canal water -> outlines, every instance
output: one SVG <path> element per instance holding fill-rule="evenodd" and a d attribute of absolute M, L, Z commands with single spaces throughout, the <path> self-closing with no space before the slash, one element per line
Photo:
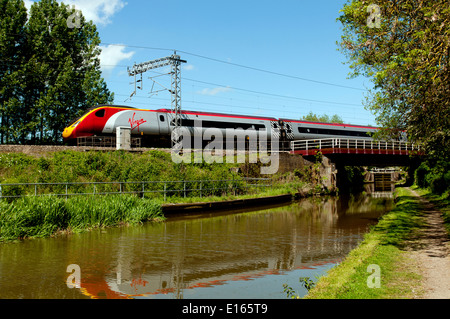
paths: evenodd
<path fill-rule="evenodd" d="M 282 284 L 288 284 L 301 296 L 307 293 L 299 281 L 299 277 L 308 277 L 314 280 L 336 265 L 361 241 L 363 236 L 382 214 L 391 209 L 392 199 L 389 192 L 378 193 L 372 189 L 372 193 L 347 196 L 305 199 L 286 206 L 266 208 L 254 211 L 232 211 L 225 213 L 170 217 L 165 223 L 147 223 L 141 226 L 98 230 L 55 238 L 29 240 L 18 243 L 0 244 L 0 299 L 11 298 L 47 298 L 54 299 L 106 298 L 191 299 L 201 298 L 260 299 L 286 299 Z M 70 282 L 79 283 L 80 287 L 68 288 L 68 277 Z"/>

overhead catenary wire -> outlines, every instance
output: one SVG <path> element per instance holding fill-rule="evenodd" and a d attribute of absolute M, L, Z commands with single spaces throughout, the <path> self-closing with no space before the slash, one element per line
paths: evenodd
<path fill-rule="evenodd" d="M 177 52 L 183 53 L 194 56 L 213 61 L 234 66 L 251 70 L 269 74 L 299 80 L 318 84 L 336 87 L 355 90 L 362 91 L 366 91 L 366 89 L 358 88 L 350 86 L 343 85 L 322 81 L 315 80 L 301 77 L 282 73 L 263 69 L 244 65 L 235 63 L 214 58 L 212 58 L 180 50 Z"/>
<path fill-rule="evenodd" d="M 310 103 L 329 105 L 338 105 L 342 108 L 348 109 L 346 111 L 342 110 L 339 113 L 345 116 L 345 114 L 354 116 L 347 116 L 357 120 L 367 121 L 367 118 L 355 117 L 355 107 L 361 107 L 361 104 L 356 104 L 341 102 L 302 98 L 300 97 L 290 96 L 234 87 L 227 85 L 204 81 L 194 79 L 185 77 L 182 77 L 182 80 L 192 82 L 192 86 L 206 87 L 211 86 L 215 88 L 225 88 L 236 91 L 238 93 L 258 96 L 262 95 L 276 99 L 273 103 L 254 101 L 247 101 L 240 99 L 221 96 L 211 95 L 201 93 L 201 91 L 185 91 L 186 93 L 190 93 L 196 96 L 207 96 L 208 100 L 210 98 L 249 103 L 244 105 L 240 102 L 239 105 L 232 103 L 232 104 L 209 102 L 205 102 L 200 99 L 190 100 L 184 99 L 184 102 L 195 104 L 195 109 L 198 110 L 202 109 L 206 111 L 211 111 L 211 109 L 202 108 L 198 105 L 204 105 L 235 108 L 241 112 L 242 109 L 253 110 L 260 113 L 262 112 L 267 114 L 271 113 L 273 114 L 291 114 L 290 117 L 295 118 L 303 114 L 298 109 L 293 112 L 292 107 L 298 107 L 298 105 L 290 105 L 286 104 L 289 100 L 294 101 L 298 101 Z M 165 74 L 155 71 L 150 71 L 156 74 L 164 75 Z M 265 107 L 261 107 L 261 104 L 270 105 L 269 108 Z M 158 98 L 152 97 L 151 100 L 163 100 Z M 125 94 L 116 94 L 116 96 L 128 96 Z M 126 83 L 121 81 L 114 81 L 118 83 Z M 145 105 L 145 103 L 135 103 L 138 104 Z M 143 99 L 147 97 L 137 97 Z M 156 105 L 152 103 L 153 108 Z M 305 116 L 307 114 L 303 112 Z M 256 102 L 257 106 L 254 105 Z"/>
<path fill-rule="evenodd" d="M 181 75 L 181 79 L 187 81 L 203 84 L 210 85 L 217 87 L 224 88 L 229 88 L 229 89 L 253 94 L 271 96 L 271 97 L 302 101 L 307 102 L 327 104 L 346 106 L 357 107 L 361 107 L 361 105 L 352 103 L 331 101 L 312 99 L 295 96 L 284 95 L 280 94 L 265 92 L 243 88 L 222 84 L 215 83 L 199 80 L 188 78 Z M 162 75 L 166 75 L 163 73 L 152 71 L 153 72 Z M 127 66 L 121 65 L 115 65 L 118 67 L 125 67 Z M 101 65 L 104 66 L 109 66 L 107 65 Z"/>
<path fill-rule="evenodd" d="M 241 114 L 243 109 L 257 111 L 252 113 L 256 115 L 256 112 L 262 112 L 267 111 L 272 112 L 275 110 L 272 108 L 266 108 L 259 106 L 255 106 L 235 104 L 220 103 L 199 101 L 191 100 L 185 100 L 184 103 L 190 103 L 195 104 L 195 111 L 204 111 L 208 112 L 212 109 L 204 107 L 201 107 L 201 105 L 212 106 L 227 107 L 240 109 L 238 112 L 234 112 L 231 110 L 227 110 L 227 113 L 232 113 Z M 297 118 L 301 115 L 298 111 L 294 111 L 286 108 L 289 108 L 289 106 L 283 105 L 277 105 L 279 113 L 288 114 L 293 118 Z M 168 104 L 153 103 L 145 102 L 141 102 L 133 101 L 132 103 L 136 105 L 143 105 L 147 106 L 145 109 L 149 107 L 153 108 L 156 106 L 166 108 L 171 106 Z M 165 101 L 168 99 L 153 97 L 150 100 Z M 355 115 L 355 113 L 350 111 L 345 111 L 341 114 Z M 116 94 L 116 96 L 124 97 L 128 97 L 128 94 Z M 149 98 L 140 96 L 136 96 L 135 98 L 143 100 Z M 357 117 L 353 117 L 353 119 L 366 120 L 365 118 Z M 238 99 L 232 99 L 235 101 L 243 101 Z"/>
<path fill-rule="evenodd" d="M 362 91 L 368 91 L 364 88 L 360 88 L 318 80 L 306 78 L 294 75 L 287 74 L 283 73 L 246 65 L 223 60 L 195 53 L 190 52 L 183 50 L 164 48 L 144 46 L 123 44 L 119 44 L 102 42 L 98 45 L 115 46 L 119 46 L 129 48 L 151 50 L 162 51 L 166 51 L 182 53 L 199 58 L 233 66 L 246 69 L 269 74 L 298 80 L 304 81 L 321 85 L 325 85 L 347 89 Z M 9 35 L 15 35 L 12 33 L 5 33 Z"/>
<path fill-rule="evenodd" d="M 288 99 L 299 100 L 307 102 L 323 103 L 328 104 L 344 105 L 351 106 L 362 106 L 360 105 L 355 104 L 340 102 L 329 101 L 310 99 L 298 97 L 282 95 L 278 94 L 264 92 L 246 89 L 219 84 L 191 79 L 182 77 L 183 80 L 191 81 L 200 83 L 205 84 L 214 85 L 218 87 L 229 88 L 235 90 L 251 93 L 256 94 L 265 95 L 280 98 L 284 98 Z"/>
<path fill-rule="evenodd" d="M 313 83 L 317 84 L 330 86 L 337 87 L 354 90 L 362 91 L 366 91 L 366 89 L 360 88 L 344 85 L 323 81 L 316 80 L 283 73 L 264 69 L 223 60 L 194 53 L 182 50 L 172 49 L 141 46 L 118 44 L 106 43 L 102 42 L 101 45 L 117 46 L 121 46 L 131 48 L 143 49 L 154 50 L 173 51 L 212 61 L 237 67 L 251 70 L 278 76 L 299 80 Z"/>

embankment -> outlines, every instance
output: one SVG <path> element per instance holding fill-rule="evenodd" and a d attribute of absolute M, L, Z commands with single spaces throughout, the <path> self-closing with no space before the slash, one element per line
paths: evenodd
<path fill-rule="evenodd" d="M 80 231 L 95 228 L 138 223 L 161 218 L 163 213 L 208 210 L 245 208 L 290 202 L 295 195 L 306 196 L 314 193 L 329 192 L 322 182 L 329 180 L 321 177 L 320 163 L 313 166 L 307 166 L 301 157 L 283 154 L 278 174 L 263 177 L 270 178 L 269 187 L 250 186 L 243 181 L 247 177 L 260 177 L 261 163 L 180 163 L 174 163 L 169 152 L 158 150 L 153 150 L 137 153 L 109 150 L 88 152 L 82 149 L 66 147 L 2 146 L 0 150 L 0 183 L 9 185 L 1 188 L 1 194 L 8 197 L 0 201 L 0 241 L 15 239 L 51 236 L 60 232 Z M 145 199 L 134 196 L 123 196 L 94 197 L 85 195 L 56 197 L 48 194 L 68 194 L 67 183 L 77 183 L 70 192 L 77 194 L 92 193 L 92 183 L 102 183 L 103 193 L 116 192 L 111 182 L 128 183 L 129 191 L 139 193 L 143 187 L 135 181 L 167 181 L 162 194 L 156 183 L 146 185 Z M 186 186 L 178 181 L 202 181 L 202 187 L 186 191 Z M 207 182 L 233 180 L 233 188 L 226 184 L 218 187 Z M 34 197 L 38 188 L 20 183 L 40 183 L 38 195 L 44 197 Z M 13 199 L 21 196 L 26 196 L 21 199 Z"/>

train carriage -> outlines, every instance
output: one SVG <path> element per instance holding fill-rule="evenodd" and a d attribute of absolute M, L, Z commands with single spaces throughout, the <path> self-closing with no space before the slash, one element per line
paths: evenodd
<path fill-rule="evenodd" d="M 264 139 L 268 141 L 276 140 L 280 142 L 280 150 L 288 146 L 290 141 L 309 139 L 346 138 L 370 139 L 372 134 L 378 130 L 374 127 L 344 124 L 320 123 L 288 119 L 278 119 L 270 117 L 264 117 L 191 111 L 182 111 L 180 115 L 181 127 L 186 128 L 192 136 L 199 136 L 203 137 L 206 132 L 209 138 L 219 131 L 225 139 L 231 138 L 236 139 L 242 138 L 247 139 L 255 132 L 258 139 Z M 82 116 L 65 129 L 63 133 L 64 140 L 69 143 L 74 143 L 78 137 L 101 136 L 114 136 L 118 127 L 131 127 L 132 136 L 139 136 L 144 140 L 143 145 L 154 146 L 167 145 L 174 127 L 172 110 L 167 109 L 149 110 L 124 106 L 100 105 L 90 109 Z"/>
<path fill-rule="evenodd" d="M 372 134 L 376 132 L 378 128 L 367 126 L 352 125 L 348 124 L 326 123 L 320 123 L 307 121 L 283 119 L 283 121 L 290 124 L 293 138 L 295 140 L 317 139 L 338 138 L 365 139 L 371 139 Z"/>
<path fill-rule="evenodd" d="M 101 105 L 87 110 L 89 111 L 64 130 L 63 137 L 66 142 L 74 142 L 78 137 L 101 136 L 110 136 L 115 135 L 116 127 L 130 127 L 132 135 L 142 137 L 149 144 L 158 144 L 156 140 L 163 140 L 167 141 L 170 137 L 174 126 L 172 110 L 166 109 L 152 110 L 138 109 L 130 107 L 118 106 Z M 182 111 L 180 115 L 181 126 L 187 128 L 192 137 L 201 135 L 201 137 L 211 129 L 216 129 L 209 131 L 210 135 L 220 131 L 225 140 L 229 137 L 233 139 L 244 138 L 244 139 L 255 132 L 257 137 L 270 140 L 272 137 L 272 123 L 276 123 L 277 119 L 273 118 L 215 113 L 208 112 L 186 111 Z"/>

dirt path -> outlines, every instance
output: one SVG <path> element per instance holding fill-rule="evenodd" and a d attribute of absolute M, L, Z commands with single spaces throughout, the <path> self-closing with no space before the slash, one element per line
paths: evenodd
<path fill-rule="evenodd" d="M 417 237 L 412 240 L 408 250 L 410 250 L 413 258 L 417 261 L 421 269 L 424 280 L 423 287 L 425 292 L 422 298 L 429 299 L 450 299 L 450 243 L 448 235 L 445 228 L 443 219 L 440 212 L 429 202 L 421 197 L 412 189 L 415 196 L 419 197 L 423 204 L 424 210 L 424 216 L 426 224 L 421 233 Z"/>

